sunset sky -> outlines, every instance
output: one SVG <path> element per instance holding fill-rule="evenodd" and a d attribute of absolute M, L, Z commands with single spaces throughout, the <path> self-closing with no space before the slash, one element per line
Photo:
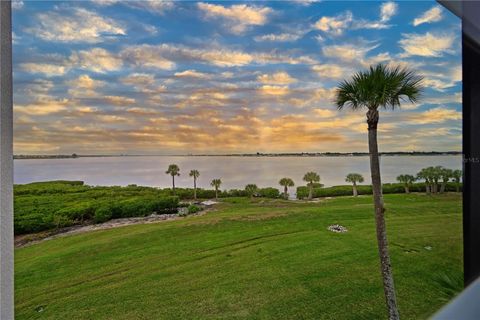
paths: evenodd
<path fill-rule="evenodd" d="M 99 0 L 95 1 L 42 2 L 18 1 L 13 3 L 15 154 L 164 154 L 266 152 L 336 152 L 367 151 L 367 131 L 364 112 L 336 111 L 333 100 L 335 86 L 354 72 L 380 62 L 409 66 L 425 76 L 426 91 L 418 105 L 405 104 L 400 111 L 381 111 L 379 139 L 380 151 L 432 151 L 461 150 L 461 31 L 459 19 L 433 1 L 417 2 L 260 1 L 236 2 L 162 2 Z"/>

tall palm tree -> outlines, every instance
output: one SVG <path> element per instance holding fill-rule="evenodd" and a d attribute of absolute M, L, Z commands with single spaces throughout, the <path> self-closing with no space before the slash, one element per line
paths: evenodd
<path fill-rule="evenodd" d="M 366 115 L 368 127 L 368 139 L 372 185 L 375 212 L 376 230 L 383 282 L 389 319 L 399 319 L 399 315 L 397 305 L 388 247 L 384 214 L 385 210 L 383 200 L 377 138 L 377 127 L 379 119 L 379 108 L 394 109 L 400 106 L 402 101 L 408 101 L 415 103 L 419 98 L 422 87 L 422 78 L 406 68 L 395 67 L 391 68 L 381 64 L 369 68 L 368 70 L 355 73 L 351 80 L 345 80 L 339 84 L 336 93 L 336 103 L 338 110 L 348 107 L 354 110 L 367 109 Z"/>
<path fill-rule="evenodd" d="M 170 174 L 172 177 L 172 183 L 173 193 L 175 196 L 175 176 L 180 176 L 180 168 L 175 164 L 170 164 L 166 172 L 166 174 Z"/>
<path fill-rule="evenodd" d="M 463 174 L 462 170 L 455 170 L 452 172 L 452 176 L 455 182 L 456 186 L 456 192 L 459 192 L 460 190 L 460 181 L 463 175 Z"/>
<path fill-rule="evenodd" d="M 320 176 L 315 172 L 308 172 L 304 175 L 303 180 L 306 181 L 309 188 L 309 193 L 308 200 L 312 200 L 313 196 L 313 187 L 315 183 L 319 183 L 320 181 Z"/>
<path fill-rule="evenodd" d="M 360 183 L 364 182 L 364 179 L 362 175 L 357 173 L 351 173 L 346 176 L 346 180 L 344 181 L 352 183 L 353 189 L 353 196 L 356 197 L 358 196 L 357 186 L 357 182 Z"/>
<path fill-rule="evenodd" d="M 197 198 L 197 189 L 196 184 L 197 178 L 198 178 L 200 174 L 198 170 L 193 169 L 193 170 L 190 171 L 189 176 L 192 177 L 193 177 L 194 185 L 194 200 L 198 199 Z"/>
<path fill-rule="evenodd" d="M 412 175 L 407 174 L 403 174 L 396 177 L 397 181 L 398 181 L 404 185 L 405 193 L 410 193 L 410 187 L 412 183 L 416 180 L 416 177 Z"/>
<path fill-rule="evenodd" d="M 290 178 L 285 178 L 287 177 L 280 179 L 279 184 L 284 187 L 284 195 L 285 199 L 288 199 L 288 187 L 293 187 L 295 185 L 293 180 Z"/>
<path fill-rule="evenodd" d="M 253 199 L 254 194 L 256 193 L 258 189 L 257 185 L 253 184 L 248 184 L 247 186 L 246 184 L 245 190 L 251 199 Z"/>
<path fill-rule="evenodd" d="M 218 191 L 222 183 L 221 179 L 213 179 L 211 182 L 211 186 L 215 188 L 215 199 L 218 200 Z"/>

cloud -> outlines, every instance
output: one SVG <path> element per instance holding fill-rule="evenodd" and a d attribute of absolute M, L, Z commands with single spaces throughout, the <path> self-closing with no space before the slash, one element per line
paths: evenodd
<path fill-rule="evenodd" d="M 20 113 L 29 115 L 42 116 L 60 112 L 66 110 L 69 101 L 66 99 L 56 99 L 52 97 L 48 97 L 44 98 L 37 99 L 34 103 L 28 104 L 14 104 L 14 111 Z"/>
<path fill-rule="evenodd" d="M 150 74 L 140 73 L 134 73 L 127 76 L 120 79 L 120 80 L 123 84 L 135 86 L 148 86 L 152 85 L 155 81 L 155 79 L 154 75 Z"/>
<path fill-rule="evenodd" d="M 127 47 L 120 52 L 120 56 L 127 62 L 136 66 L 170 70 L 175 68 L 177 63 L 196 62 L 205 63 L 220 67 L 232 67 L 249 65 L 253 63 L 262 64 L 270 64 L 283 63 L 290 64 L 311 63 L 315 60 L 305 56 L 295 57 L 274 53 L 251 53 L 219 47 L 214 47 L 207 49 L 200 49 L 177 45 L 166 44 L 156 45 L 149 45 L 145 44 L 136 46 Z"/>
<path fill-rule="evenodd" d="M 408 122 L 414 124 L 420 124 L 422 125 L 427 124 L 442 123 L 449 120 L 462 120 L 462 113 L 456 110 L 443 107 L 436 107 L 423 112 L 414 113 L 408 116 L 407 119 Z"/>
<path fill-rule="evenodd" d="M 27 28 L 26 31 L 46 41 L 81 43 L 98 43 L 103 41 L 107 38 L 126 35 L 126 29 L 110 18 L 103 17 L 94 12 L 81 8 L 71 8 L 68 10 L 58 10 L 44 13 L 38 13 L 36 16 L 36 26 L 32 28 Z"/>
<path fill-rule="evenodd" d="M 168 10 L 173 9 L 174 5 L 173 1 L 158 0 L 154 1 L 148 1 L 144 0 L 138 1 L 133 1 L 111 0 L 93 0 L 94 3 L 100 6 L 109 6 L 117 4 L 121 4 L 131 8 L 136 9 L 142 10 L 158 15 L 162 15 Z"/>
<path fill-rule="evenodd" d="M 345 29 L 349 27 L 349 26 L 353 20 L 352 12 L 348 11 L 343 14 L 338 15 L 333 17 L 324 16 L 315 23 L 313 27 L 318 30 L 335 35 L 341 35 Z"/>
<path fill-rule="evenodd" d="M 15 10 L 19 10 L 23 8 L 24 6 L 24 1 L 18 0 L 13 0 L 11 4 L 12 9 Z"/>
<path fill-rule="evenodd" d="M 338 36 L 343 34 L 346 29 L 384 29 L 389 28 L 392 26 L 386 23 L 396 14 L 398 7 L 397 3 L 392 2 L 385 2 L 380 7 L 380 15 L 379 20 L 373 21 L 362 19 L 355 19 L 350 10 L 336 16 L 324 16 L 315 23 L 313 27 L 316 29 L 332 35 Z"/>
<path fill-rule="evenodd" d="M 67 81 L 67 83 L 70 87 L 68 93 L 73 97 L 94 97 L 98 96 L 97 91 L 96 93 L 95 89 L 105 86 L 105 82 L 93 79 L 87 75 L 81 75 L 74 79 Z"/>
<path fill-rule="evenodd" d="M 451 48 L 455 40 L 455 36 L 451 34 L 435 34 L 428 32 L 424 34 L 403 34 L 399 44 L 405 52 L 400 55 L 403 57 L 415 56 L 434 57 L 439 57 L 446 53 L 451 52 Z"/>
<path fill-rule="evenodd" d="M 386 22 L 390 20 L 392 16 L 393 16 L 397 13 L 398 7 L 398 5 L 394 2 L 389 1 L 391 2 L 386 2 L 381 5 L 380 10 L 380 21 L 382 22 Z"/>
<path fill-rule="evenodd" d="M 128 106 L 132 104 L 135 104 L 136 100 L 135 99 L 122 96 L 114 96 L 108 95 L 104 97 L 104 98 L 107 103 L 118 106 Z"/>
<path fill-rule="evenodd" d="M 76 52 L 72 53 L 70 57 L 70 62 L 74 65 L 79 68 L 88 70 L 99 73 L 103 73 L 120 70 L 124 62 L 120 58 L 112 54 L 106 50 L 102 48 L 93 48 L 89 50 L 83 50 Z"/>
<path fill-rule="evenodd" d="M 317 73 L 320 77 L 327 78 L 337 79 L 345 77 L 346 71 L 342 66 L 335 64 L 319 64 L 321 65 L 316 65 L 312 66 L 312 70 Z"/>
<path fill-rule="evenodd" d="M 211 75 L 209 74 L 204 73 L 196 71 L 197 70 L 189 69 L 191 70 L 186 70 L 181 72 L 177 72 L 173 75 L 180 78 L 190 78 L 207 79 L 211 78 Z"/>
<path fill-rule="evenodd" d="M 19 65 L 25 72 L 34 73 L 41 73 L 48 77 L 57 76 L 61 76 L 65 74 L 68 70 L 68 67 L 61 65 L 52 64 L 44 63 L 23 63 Z"/>
<path fill-rule="evenodd" d="M 244 32 L 251 26 L 258 26 L 266 24 L 268 20 L 268 15 L 274 11 L 268 7 L 252 6 L 243 4 L 231 5 L 229 8 L 221 5 L 212 4 L 200 2 L 197 5 L 199 9 L 203 12 L 206 18 L 211 19 L 219 18 L 223 20 L 231 33 L 240 34 Z"/>
<path fill-rule="evenodd" d="M 337 45 L 323 46 L 322 52 L 325 57 L 334 58 L 344 61 L 349 62 L 355 61 L 359 61 L 363 60 L 368 52 L 378 47 L 377 43 L 368 45 L 368 43 L 351 44 L 347 43 L 348 44 Z"/>
<path fill-rule="evenodd" d="M 435 6 L 425 12 L 421 15 L 413 20 L 412 25 L 417 26 L 426 23 L 431 23 L 440 21 L 443 19 L 442 10 L 440 6 Z"/>
<path fill-rule="evenodd" d="M 169 51 L 170 47 L 167 45 L 151 46 L 153 45 L 141 45 L 125 48 L 120 54 L 122 58 L 126 60 L 133 65 L 147 67 L 151 67 L 159 69 L 168 70 L 174 69 L 176 65 L 174 62 L 163 57 L 162 54 Z"/>
<path fill-rule="evenodd" d="M 79 77 L 75 79 L 68 82 L 70 86 L 73 86 L 84 89 L 93 89 L 104 86 L 106 82 L 93 79 L 88 75 L 80 75 Z"/>
<path fill-rule="evenodd" d="M 257 77 L 257 80 L 262 83 L 271 84 L 275 84 L 280 85 L 285 84 L 289 84 L 293 83 L 297 81 L 296 79 L 291 77 L 287 72 L 276 72 L 278 73 L 270 74 L 263 74 Z"/>
<path fill-rule="evenodd" d="M 254 39 L 255 41 L 260 42 L 264 41 L 269 42 L 292 42 L 300 39 L 303 37 L 303 33 L 281 33 L 277 34 L 270 34 L 255 36 Z"/>
<path fill-rule="evenodd" d="M 327 109 L 326 109 L 317 108 L 312 111 L 319 117 L 322 118 L 331 118 L 337 115 L 337 113 L 331 110 Z"/>
<path fill-rule="evenodd" d="M 286 95 L 289 93 L 289 89 L 288 86 L 270 85 L 264 85 L 259 88 L 259 92 L 264 95 L 277 96 L 281 96 Z"/>

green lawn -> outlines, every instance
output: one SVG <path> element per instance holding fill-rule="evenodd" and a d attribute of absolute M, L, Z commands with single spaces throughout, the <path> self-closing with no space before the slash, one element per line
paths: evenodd
<path fill-rule="evenodd" d="M 371 196 L 345 197 L 332 199 L 319 203 L 290 202 L 279 200 L 256 199 L 253 203 L 244 198 L 229 198 L 208 214 L 163 223 L 131 226 L 56 239 L 16 250 L 15 297 L 17 319 L 312 319 L 381 319 L 386 317 L 377 253 Z M 401 318 L 406 319 L 425 319 L 448 301 L 462 286 L 462 257 L 461 196 L 457 194 L 430 196 L 419 194 L 385 194 L 390 249 Z M 350 229 L 346 234 L 335 234 L 326 230 L 329 225 L 338 223 Z"/>

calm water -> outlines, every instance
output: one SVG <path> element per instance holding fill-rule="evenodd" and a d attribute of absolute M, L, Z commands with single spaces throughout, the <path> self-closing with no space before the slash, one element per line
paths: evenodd
<path fill-rule="evenodd" d="M 192 168 L 200 171 L 198 186 L 204 188 L 210 188 L 210 181 L 214 178 L 222 178 L 222 189 L 242 188 L 249 183 L 254 183 L 261 187 L 278 186 L 278 180 L 283 177 L 291 177 L 297 185 L 303 185 L 302 178 L 306 171 L 315 171 L 320 174 L 322 183 L 326 186 L 345 184 L 345 175 L 351 172 L 361 173 L 365 178 L 365 183 L 370 183 L 369 160 L 368 156 L 362 157 L 231 157 L 217 156 L 211 157 L 151 156 L 149 157 L 115 157 L 93 158 L 29 160 L 15 160 L 15 183 L 25 183 L 60 179 L 67 180 L 81 180 L 90 185 L 123 185 L 134 184 L 150 186 L 167 187 L 171 186 L 171 177 L 164 173 L 171 162 L 180 166 L 181 177 L 176 177 L 176 185 L 180 187 L 192 187 L 192 178 L 187 175 Z M 462 156 L 386 156 L 381 158 L 382 182 L 395 182 L 396 175 L 403 174 L 416 174 L 422 167 L 440 165 L 453 169 L 462 169 Z"/>

